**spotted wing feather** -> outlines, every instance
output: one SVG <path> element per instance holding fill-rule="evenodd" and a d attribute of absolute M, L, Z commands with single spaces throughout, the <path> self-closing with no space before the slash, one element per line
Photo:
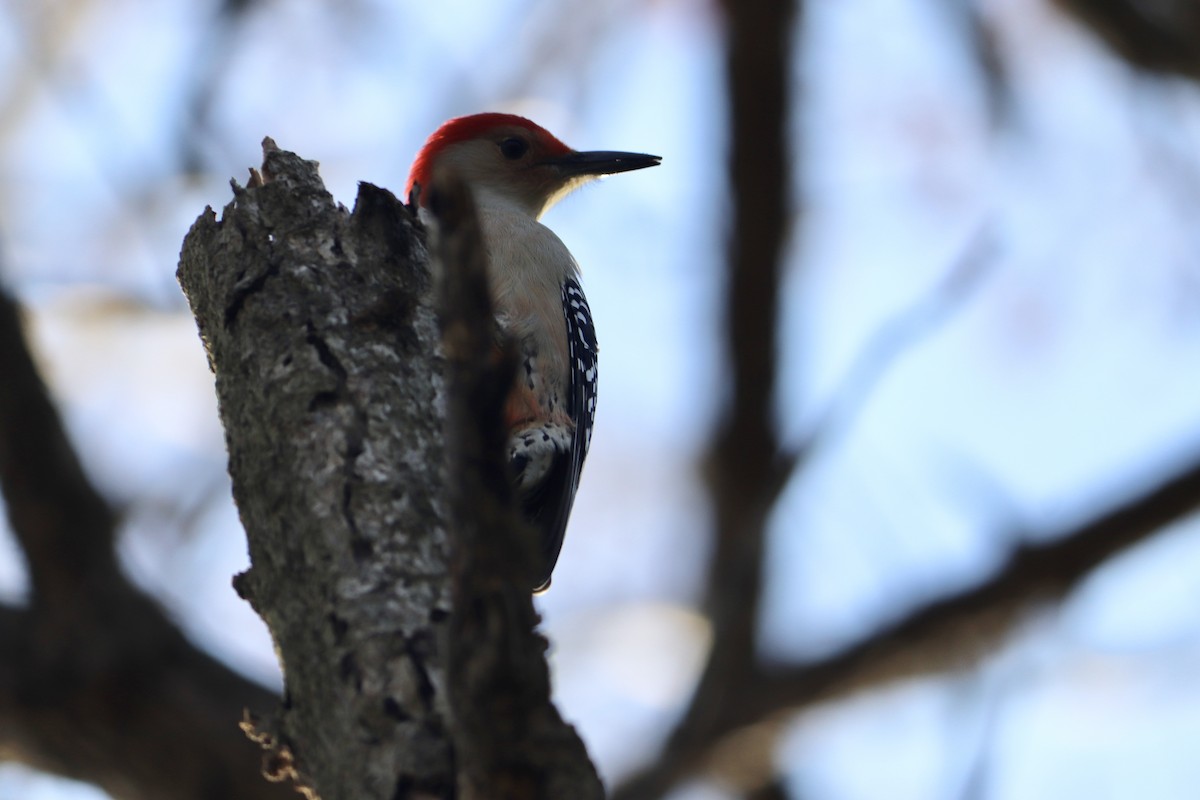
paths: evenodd
<path fill-rule="evenodd" d="M 543 572 L 539 577 L 539 591 L 549 585 L 550 576 L 558 557 L 590 442 L 596 409 L 598 349 L 595 330 L 589 306 L 578 282 L 572 279 L 563 284 L 562 299 L 568 343 L 569 367 L 569 385 L 567 391 L 566 411 L 574 423 L 570 451 L 556 460 L 538 498 L 542 518 Z"/>

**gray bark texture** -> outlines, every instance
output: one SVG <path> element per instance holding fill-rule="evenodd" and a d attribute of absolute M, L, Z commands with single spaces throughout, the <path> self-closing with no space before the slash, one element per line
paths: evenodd
<path fill-rule="evenodd" d="M 488 308 L 485 265 L 468 192 L 452 179 L 446 202 L 453 231 L 442 236 L 442 272 L 460 277 L 443 296 L 451 394 L 447 403 L 441 330 L 423 229 L 406 206 L 384 190 L 362 183 L 353 213 L 333 201 L 311 163 L 265 140 L 263 167 L 218 218 L 208 208 L 185 239 L 178 276 L 195 315 L 215 377 L 237 505 L 248 538 L 252 567 L 234 582 L 272 631 L 285 677 L 285 696 L 276 714 L 247 720 L 243 728 L 268 751 L 265 773 L 327 800 L 379 798 L 600 798 L 603 791 L 581 742 L 550 703 L 549 677 L 528 586 L 523 525 L 516 519 L 502 459 L 504 437 L 499 409 L 508 375 Z M 480 542 L 492 542 L 491 550 L 472 556 Z"/>
<path fill-rule="evenodd" d="M 353 215 L 335 203 L 320 181 L 316 165 L 266 144 L 262 179 L 240 188 L 219 222 L 210 208 L 187 234 L 178 275 L 197 320 L 214 371 L 237 505 L 248 538 L 252 567 L 235 581 L 238 590 L 269 624 L 285 675 L 285 701 L 276 719 L 258 721 L 258 735 L 275 750 L 271 772 L 317 788 L 326 799 L 405 796 L 402 783 L 441 796 L 452 770 L 440 699 L 439 634 L 450 611 L 444 507 L 439 502 L 443 456 L 438 396 L 443 385 L 425 249 L 406 210 L 381 190 L 363 185 Z"/>

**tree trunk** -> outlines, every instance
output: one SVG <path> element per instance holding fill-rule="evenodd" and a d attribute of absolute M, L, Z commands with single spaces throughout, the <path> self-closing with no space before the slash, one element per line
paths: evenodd
<path fill-rule="evenodd" d="M 285 676 L 285 697 L 277 714 L 244 726 L 270 753 L 268 772 L 327 800 L 422 797 L 538 798 L 602 796 L 599 782 L 580 741 L 551 706 L 544 648 L 520 563 L 521 532 L 503 476 L 496 382 L 507 378 L 488 363 L 495 343 L 477 331 L 492 326 L 471 202 L 462 185 L 447 181 L 443 269 L 458 289 L 445 300 L 451 348 L 450 386 L 469 395 L 446 402 L 441 341 L 424 231 L 409 209 L 384 190 L 362 183 L 353 213 L 335 203 L 320 181 L 315 165 L 265 141 L 264 165 L 218 219 L 209 208 L 185 239 L 178 275 L 197 320 L 216 380 L 236 499 L 249 544 L 252 566 L 235 585 L 271 628 Z M 494 543 L 485 556 L 473 551 L 482 540 Z M 446 452 L 447 407 L 453 436 Z"/>

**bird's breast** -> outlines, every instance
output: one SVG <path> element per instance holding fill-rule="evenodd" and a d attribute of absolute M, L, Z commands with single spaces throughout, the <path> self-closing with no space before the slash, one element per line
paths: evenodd
<path fill-rule="evenodd" d="M 561 288 L 565 280 L 578 274 L 576 262 L 560 239 L 548 228 L 524 214 L 480 208 L 480 223 L 489 262 L 490 283 L 498 321 L 516 343 L 523 363 L 519 365 L 518 386 L 533 370 L 534 380 L 530 389 L 544 405 L 556 397 L 564 399 L 568 384 L 568 351 Z"/>

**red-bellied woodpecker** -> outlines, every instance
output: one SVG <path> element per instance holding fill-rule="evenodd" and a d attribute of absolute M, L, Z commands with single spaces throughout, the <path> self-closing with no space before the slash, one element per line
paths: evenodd
<path fill-rule="evenodd" d="M 514 342 L 519 359 L 518 373 L 506 400 L 505 417 L 510 436 L 507 456 L 524 515 L 540 536 L 535 591 L 545 590 L 557 560 L 591 436 L 596 404 L 597 346 L 591 313 L 579 283 L 579 266 L 561 240 L 537 219 L 570 191 L 599 176 L 658 165 L 659 156 L 611 151 L 576 152 L 531 120 L 509 114 L 485 113 L 451 119 L 432 134 L 415 159 L 405 193 L 420 200 L 436 168 L 451 167 L 467 182 L 475 201 L 489 267 L 491 293 L 500 330 Z"/>

